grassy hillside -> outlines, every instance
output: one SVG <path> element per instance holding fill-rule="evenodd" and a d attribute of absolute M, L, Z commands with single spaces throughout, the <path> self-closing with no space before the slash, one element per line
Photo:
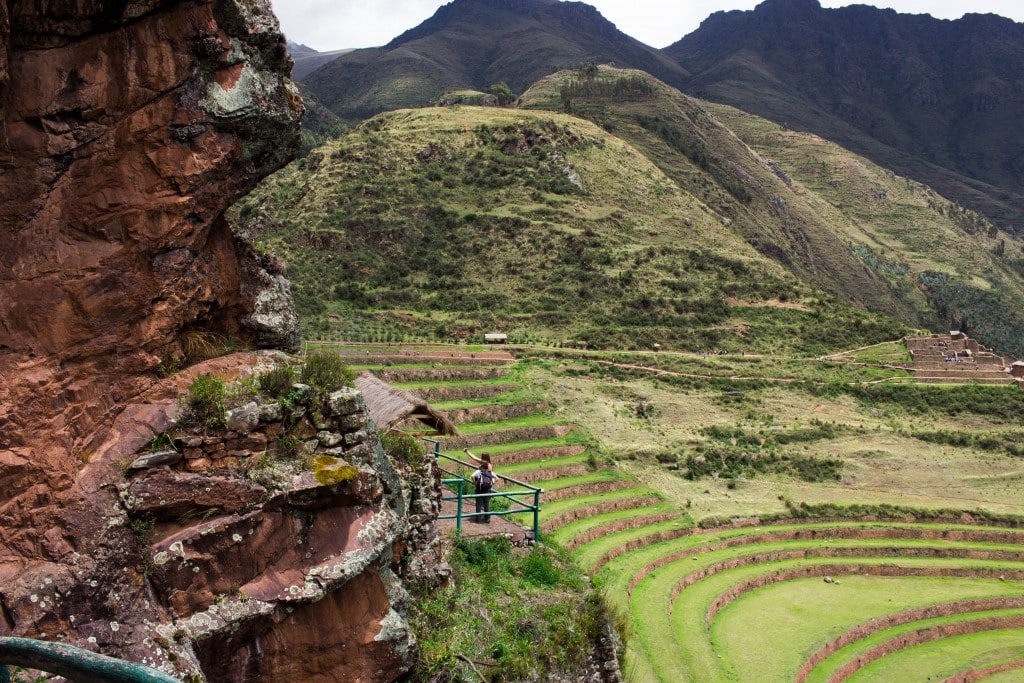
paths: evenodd
<path fill-rule="evenodd" d="M 1024 320 L 1019 304 L 1024 298 L 1024 263 L 1019 240 L 1001 231 L 977 214 L 948 201 L 923 185 L 895 175 L 840 147 L 811 134 L 800 133 L 731 108 L 695 100 L 639 72 L 602 67 L 595 72 L 564 71 L 540 81 L 522 97 L 521 106 L 568 111 L 595 121 L 649 156 L 674 182 L 728 220 L 732 229 L 763 254 L 779 262 L 807 282 L 832 291 L 867 308 L 888 313 L 909 324 L 931 328 L 965 328 L 988 344 L 1019 354 L 1023 352 Z"/>
<path fill-rule="evenodd" d="M 638 148 L 583 119 L 555 112 L 459 107 L 392 112 L 374 118 L 274 176 L 235 208 L 235 222 L 285 259 L 309 336 L 371 340 L 453 339 L 501 329 L 517 340 L 583 343 L 592 347 L 638 348 L 658 343 L 668 348 L 791 351 L 807 354 L 899 336 L 905 328 L 891 319 L 872 314 L 803 283 L 782 265 L 760 254 L 710 203 L 729 193 L 699 170 L 708 188 L 703 199 L 685 190 L 665 170 L 679 170 L 653 161 Z"/>
<path fill-rule="evenodd" d="M 592 67 L 550 75 L 523 94 L 518 110 L 458 106 L 393 112 L 377 116 L 271 178 L 235 209 L 239 228 L 253 233 L 287 261 L 308 335 L 360 340 L 465 339 L 498 330 L 519 341 L 572 342 L 592 347 L 643 348 L 656 343 L 677 349 L 794 350 L 808 354 L 895 338 L 904 328 L 881 313 L 912 327 L 965 330 L 990 346 L 1024 355 L 1024 261 L 1020 241 L 913 181 L 908 181 L 815 136 L 793 132 L 754 116 L 694 100 L 639 71 Z"/>
<path fill-rule="evenodd" d="M 884 170 L 815 135 L 793 131 L 724 105 L 708 105 L 713 114 L 763 157 L 772 159 L 803 187 L 812 209 L 839 235 L 859 261 L 892 291 L 918 308 L 922 325 L 930 328 L 966 329 L 992 346 L 1021 354 L 1024 323 L 1020 302 L 1024 301 L 1024 264 L 1020 240 L 1000 231 L 978 214 L 936 194 L 932 189 Z"/>

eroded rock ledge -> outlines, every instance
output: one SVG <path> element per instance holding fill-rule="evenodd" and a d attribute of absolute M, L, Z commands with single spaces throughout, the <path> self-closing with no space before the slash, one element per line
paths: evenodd
<path fill-rule="evenodd" d="M 411 463 L 393 460 L 384 451 L 359 391 L 340 389 L 319 404 L 304 385 L 297 385 L 289 401 L 252 400 L 229 412 L 226 430 L 170 428 L 163 439 L 171 451 L 138 451 L 119 488 L 123 504 L 138 535 L 150 584 L 169 615 L 150 638 L 157 646 L 184 659 L 195 658 L 203 674 L 213 681 L 285 680 L 326 681 L 394 680 L 412 665 L 416 646 L 405 617 L 408 598 L 402 580 L 433 581 L 440 557 L 435 523 L 439 507 L 439 471 L 432 457 Z M 180 414 L 178 403 L 163 403 L 167 413 Z M 240 362 L 267 356 L 238 356 Z M 203 370 L 202 366 L 185 374 L 185 379 Z"/>

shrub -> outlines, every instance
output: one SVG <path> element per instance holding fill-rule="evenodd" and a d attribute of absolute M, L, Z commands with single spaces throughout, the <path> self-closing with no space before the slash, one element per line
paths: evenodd
<path fill-rule="evenodd" d="M 536 547 L 522 562 L 522 576 L 528 582 L 538 586 L 553 587 L 559 584 L 561 577 L 561 573 L 555 566 L 550 556 L 542 550 Z"/>
<path fill-rule="evenodd" d="M 207 373 L 199 376 L 193 380 L 188 389 L 187 401 L 188 415 L 192 422 L 213 428 L 223 427 L 225 420 L 225 385 L 223 379 L 217 376 Z"/>
<path fill-rule="evenodd" d="M 300 374 L 300 381 L 312 387 L 315 396 L 322 398 L 335 391 L 345 386 L 353 386 L 355 378 L 354 372 L 344 363 L 339 355 L 329 352 L 318 352 L 308 355 Z"/>
<path fill-rule="evenodd" d="M 293 368 L 289 366 L 280 366 L 259 374 L 257 381 L 260 392 L 272 398 L 281 398 L 289 393 L 295 381 L 295 372 Z"/>
<path fill-rule="evenodd" d="M 392 431 L 384 434 L 381 439 L 382 446 L 387 454 L 395 459 L 409 464 L 416 469 L 423 463 L 424 448 L 421 442 L 414 437 L 407 434 Z"/>

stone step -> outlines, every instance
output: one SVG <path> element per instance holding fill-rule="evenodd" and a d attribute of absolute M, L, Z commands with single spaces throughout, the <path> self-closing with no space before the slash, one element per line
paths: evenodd
<path fill-rule="evenodd" d="M 492 455 L 492 461 L 496 466 L 523 463 L 535 460 L 543 460 L 560 457 L 579 455 L 586 451 L 586 447 L 582 445 L 567 445 L 563 446 L 543 447 Z"/>
<path fill-rule="evenodd" d="M 477 434 L 445 438 L 441 443 L 442 450 L 448 450 L 480 447 L 524 441 L 533 441 L 563 437 L 575 428 L 572 424 L 540 427 L 529 427 L 499 430 Z"/>
<path fill-rule="evenodd" d="M 589 530 L 574 537 L 564 544 L 565 548 L 570 551 L 605 536 L 623 531 L 654 525 L 681 517 L 680 512 L 667 512 L 652 515 L 648 514 L 616 520 Z"/>
<path fill-rule="evenodd" d="M 622 510 L 646 507 L 659 504 L 663 500 L 652 496 L 624 498 L 597 503 L 564 512 L 544 522 L 541 529 L 545 532 L 550 532 L 572 522 L 599 514 Z M 544 498 L 542 496 L 542 508 Z"/>
<path fill-rule="evenodd" d="M 532 483 L 566 477 L 576 476 L 585 474 L 589 471 L 584 463 L 570 464 L 515 473 L 512 478 L 528 483 Z"/>
<path fill-rule="evenodd" d="M 580 484 L 568 486 L 550 491 L 545 491 L 542 495 L 542 502 L 552 502 L 560 500 L 602 493 L 608 493 L 636 486 L 638 482 L 627 480 L 618 480 Z"/>

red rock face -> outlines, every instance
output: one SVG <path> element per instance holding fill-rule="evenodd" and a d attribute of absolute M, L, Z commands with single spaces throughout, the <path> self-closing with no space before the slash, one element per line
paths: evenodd
<path fill-rule="evenodd" d="M 299 528 L 326 549 L 310 561 L 362 551 L 349 545 L 368 520 L 343 508 L 317 512 L 301 524 L 284 509 L 259 515 L 260 538 L 280 550 L 266 567 L 258 564 L 259 547 L 237 556 L 214 544 L 206 550 L 211 572 L 203 577 L 170 575 L 167 592 L 154 591 L 146 565 L 153 559 L 143 531 L 131 524 L 116 494 L 123 461 L 165 428 L 174 411 L 171 404 L 149 405 L 136 400 L 156 382 L 156 366 L 177 352 L 182 331 L 201 328 L 231 336 L 263 338 L 257 327 L 276 315 L 261 293 L 282 285 L 279 274 L 232 237 L 222 216 L 229 204 L 289 159 L 296 147 L 301 101 L 284 75 L 291 65 L 268 0 L 0 0 L 0 633 L 60 640 L 202 678 L 228 647 L 242 674 L 210 673 L 210 680 L 245 680 L 244 670 L 262 671 L 266 680 L 346 680 L 343 669 L 362 679 L 396 676 L 406 658 L 394 651 L 401 638 L 386 638 L 394 595 L 391 543 L 404 544 L 402 526 L 391 528 L 351 580 L 332 579 L 333 590 L 295 600 L 292 612 L 263 601 L 309 570 L 283 537 Z M 231 569 L 244 571 L 263 613 L 240 613 L 215 624 L 195 622 L 181 641 L 173 638 L 182 619 L 219 614 L 209 602 L 233 582 Z M 391 518 L 398 492 L 391 481 L 372 528 Z M 327 637 L 317 631 L 325 619 L 356 618 L 342 635 Z"/>
<path fill-rule="evenodd" d="M 245 313 L 236 245 L 221 217 L 228 204 L 286 161 L 295 146 L 301 104 L 283 75 L 289 68 L 277 26 L 266 2 L 37 2 L 0 0 L 0 269 L 0 445 L 6 459 L 28 457 L 15 486 L 0 491 L 0 514 L 7 523 L 11 501 L 44 481 L 33 506 L 70 486 L 79 466 L 123 402 L 150 382 L 162 356 L 172 353 L 182 328 L 203 327 L 241 334 L 239 321 Z"/>

